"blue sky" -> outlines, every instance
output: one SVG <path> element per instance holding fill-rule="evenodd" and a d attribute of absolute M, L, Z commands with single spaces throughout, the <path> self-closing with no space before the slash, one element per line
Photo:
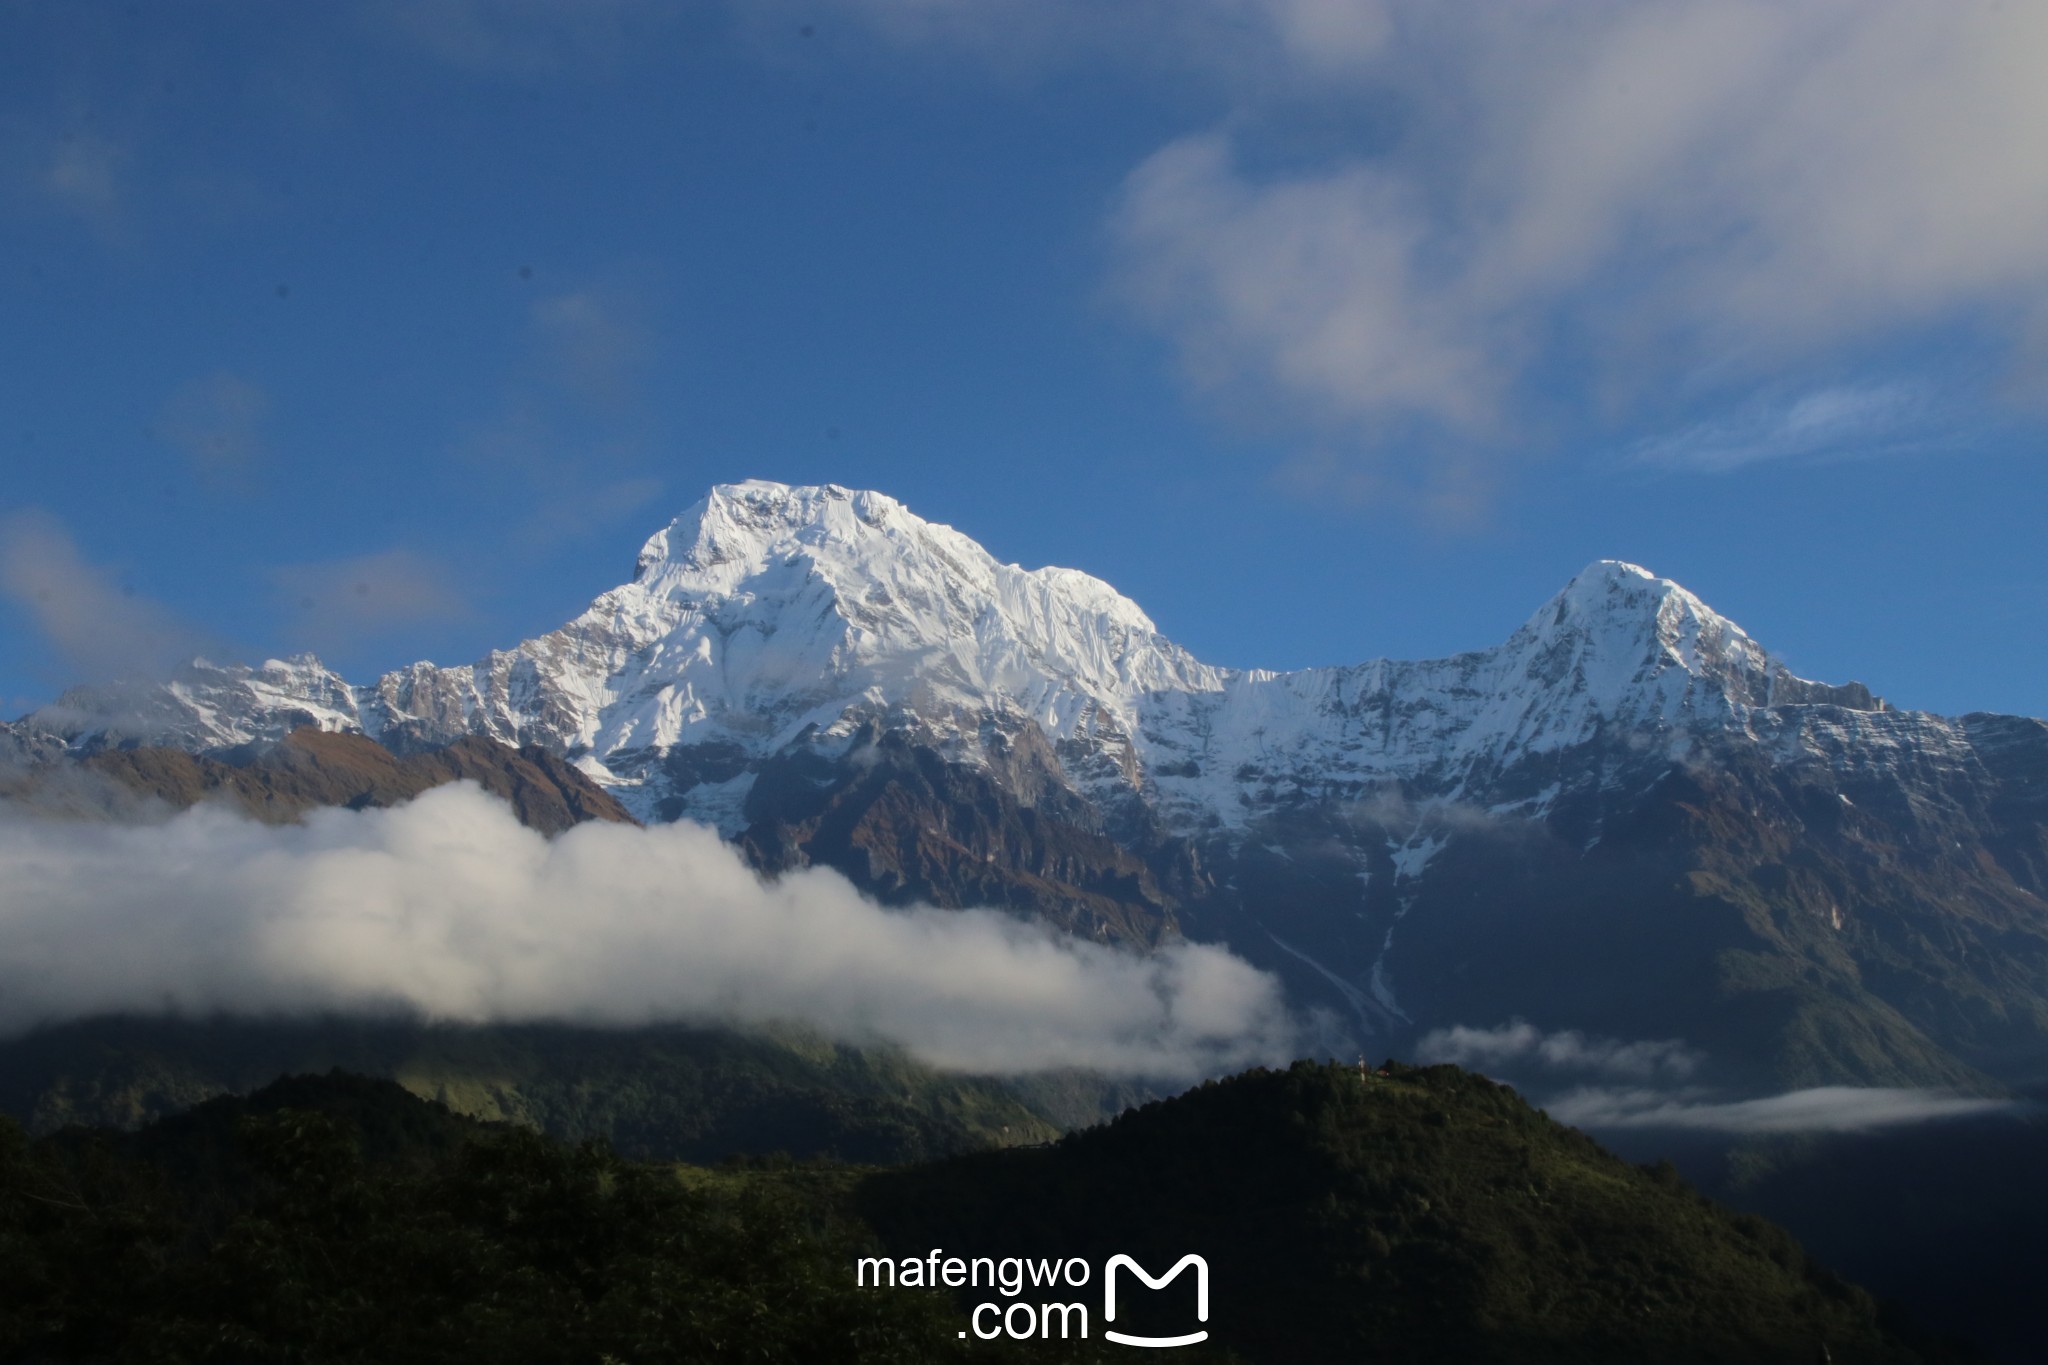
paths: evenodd
<path fill-rule="evenodd" d="M 193 646 L 245 659 L 309 647 L 358 680 L 417 657 L 455 663 L 552 627 L 627 574 L 639 541 L 714 483 L 752 476 L 879 488 L 1022 564 L 1067 563 L 1108 579 L 1205 660 L 1269 668 L 1439 654 L 1495 643 L 1588 560 L 1621 556 L 1687 584 L 1810 677 L 1861 679 L 1905 706 L 2046 714 L 2048 147 L 2048 14 L 1972 3 L 1703 0 L 1453 7 L 1408 0 L 701 0 L 420 0 L 304 6 L 218 0 L 142 5 L 0 3 L 0 710 L 18 715 L 77 678 L 155 663 Z"/>

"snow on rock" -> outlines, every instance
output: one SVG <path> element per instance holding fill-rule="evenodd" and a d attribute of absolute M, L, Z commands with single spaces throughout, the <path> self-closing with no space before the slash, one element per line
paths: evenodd
<path fill-rule="evenodd" d="M 1894 736 L 1903 720 L 1855 684 L 1840 689 L 1795 678 L 1739 628 L 1677 585 L 1615 560 L 1590 565 L 1498 648 L 1426 662 L 1385 661 L 1288 673 L 1214 669 L 1164 638 L 1138 605 L 1083 572 L 1001 564 L 965 534 L 921 519 L 881 493 L 757 482 L 721 486 L 645 541 L 632 581 L 606 592 L 563 627 L 463 667 L 416 663 L 354 688 L 307 655 L 250 668 L 196 663 L 165 687 L 74 692 L 34 719 L 81 744 L 136 738 L 202 750 L 273 737 L 301 724 L 360 730 L 401 748 L 478 734 L 565 754 L 644 816 L 692 815 L 735 830 L 757 764 L 794 744 L 844 748 L 866 722 L 906 727 L 962 762 L 989 762 L 987 736 L 1034 724 L 1052 741 L 1069 783 L 1097 800 L 1140 798 L 1174 829 L 1231 833 L 1292 804 L 1351 799 L 1396 782 L 1445 800 L 1489 798 L 1540 811 L 1559 791 L 1555 775 L 1503 792 L 1499 779 L 1603 733 L 1623 731 L 1655 741 L 1702 733 L 1737 734 L 1796 760 Z M 1817 725 L 1783 715 L 1819 702 L 1830 715 Z M 1954 723 L 1913 716 L 1922 729 Z"/>

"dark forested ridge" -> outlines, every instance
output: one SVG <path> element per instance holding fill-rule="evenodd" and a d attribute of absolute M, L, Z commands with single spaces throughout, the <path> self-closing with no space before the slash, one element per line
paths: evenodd
<path fill-rule="evenodd" d="M 1710 1205 L 1668 1171 L 1633 1167 L 1530 1109 L 1510 1091 L 1455 1068 L 1388 1068 L 1385 1076 L 1302 1063 L 1287 1072 L 1248 1072 L 1054 1143 L 889 1170 L 758 1161 L 714 1170 L 627 1161 L 598 1144 L 566 1145 L 514 1125 L 480 1125 L 385 1082 L 338 1075 L 282 1081 L 248 1097 L 218 1099 L 130 1134 L 69 1130 L 32 1141 L 0 1123 L 0 1255 L 11 1291 L 0 1308 L 0 1360 L 719 1361 L 1071 1360 L 1126 1353 L 1100 1339 L 1014 1343 L 964 1337 L 969 1305 L 920 1289 L 855 1287 L 857 1256 L 948 1254 L 1103 1258 L 1122 1250 L 1161 1270 L 1183 1251 L 1200 1251 L 1213 1267 L 1211 1341 L 1179 1358 L 1255 1361 L 1815 1361 L 1965 1360 L 1898 1333 L 1863 1293 L 1813 1264 L 1781 1229 Z M 1145 1307 L 1130 1303 L 1116 1325 L 1143 1331 Z"/>
<path fill-rule="evenodd" d="M 600 1137 L 626 1157 L 714 1162 L 733 1154 L 775 1152 L 856 1162 L 901 1163 L 984 1147 L 1046 1140 L 1060 1130 L 1044 1113 L 1090 1119 L 1091 1085 L 1077 1077 L 1062 1094 L 1050 1081 L 1025 1092 L 997 1081 L 939 1073 L 891 1049 L 849 1047 L 794 1028 L 754 1034 L 677 1025 L 607 1030 L 555 1025 L 455 1026 L 396 1021 L 103 1018 L 46 1029 L 0 1044 L 0 1109 L 37 1133 L 69 1125 L 131 1127 L 218 1096 L 251 1091 L 284 1074 L 336 1069 L 395 1079 L 410 1091 L 473 1118 L 512 1121 L 569 1141 Z"/>
<path fill-rule="evenodd" d="M 14 1125 L 0 1121 L 0 1258 L 9 1292 L 0 1298 L 0 1359 L 11 1361 L 209 1361 L 486 1362 L 921 1361 L 960 1355 L 945 1304 L 926 1294 L 858 1294 L 845 1271 L 861 1234 L 797 1180 L 684 1181 L 672 1167 L 626 1161 L 599 1145 L 568 1146 L 517 1126 L 486 1127 L 415 1098 L 389 1082 L 336 1076 L 286 1081 L 245 1099 L 221 1099 L 131 1136 L 71 1131 L 28 1144 Z"/>
<path fill-rule="evenodd" d="M 1358 1069 L 1298 1062 L 1290 1071 L 1247 1073 L 1132 1112 L 1045 1149 L 984 1154 L 876 1176 L 862 1189 L 863 1209 L 895 1248 L 1001 1246 L 1022 1255 L 1130 1253 L 1160 1269 L 1188 1250 L 1205 1255 L 1214 1270 L 1216 1338 L 1254 1360 L 1661 1361 L 1816 1361 L 1904 1361 L 1960 1358 L 1887 1322 L 1869 1296 L 1812 1261 L 1781 1227 L 1710 1204 L 1666 1166 L 1634 1167 L 1532 1109 L 1510 1089 L 1455 1067 Z"/>

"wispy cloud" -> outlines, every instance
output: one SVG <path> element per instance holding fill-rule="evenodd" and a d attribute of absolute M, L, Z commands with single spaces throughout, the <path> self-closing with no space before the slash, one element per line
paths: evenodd
<path fill-rule="evenodd" d="M 1576 1127 L 1619 1129 L 1672 1128 L 1743 1134 L 1811 1132 L 1861 1132 L 1884 1127 L 2016 1111 L 2016 1102 L 1930 1090 L 1834 1086 L 1805 1089 L 1752 1100 L 1716 1101 L 1694 1092 L 1679 1093 L 1650 1089 L 1580 1089 L 1546 1103 L 1551 1117 Z"/>
<path fill-rule="evenodd" d="M 0 593 L 26 613 L 80 681 L 164 676 L 207 646 L 200 634 L 158 603 L 121 585 L 113 574 L 86 561 L 64 524 L 47 513 L 29 510 L 0 519 Z"/>
<path fill-rule="evenodd" d="M 315 651 L 338 651 L 406 626 L 457 622 L 471 615 L 471 608 L 447 567 L 411 549 L 393 548 L 365 555 L 282 566 L 272 571 L 271 578 L 293 634 Z"/>
<path fill-rule="evenodd" d="M 1577 1071 L 1648 1080 L 1657 1077 L 1681 1079 L 1691 1076 L 1703 1060 L 1702 1055 L 1675 1039 L 1626 1041 L 1589 1036 L 1573 1029 L 1546 1033 L 1522 1019 L 1492 1029 L 1460 1025 L 1432 1030 L 1417 1043 L 1417 1057 L 1431 1063 L 1448 1062 L 1478 1070 L 1510 1070 L 1532 1066 L 1553 1071 Z"/>
<path fill-rule="evenodd" d="M 1274 980 L 1218 948 L 1179 943 L 1147 957 L 1112 949 L 995 912 L 880 908 L 836 874 L 812 869 L 764 883 L 713 830 L 685 823 L 644 828 L 589 823 L 550 840 L 520 826 L 505 804 L 461 783 L 390 810 L 314 811 L 303 825 L 269 828 L 217 809 L 198 809 L 150 826 L 0 818 L 0 1027 L 13 1032 L 44 1022 L 116 1011 L 411 1013 L 451 1021 L 561 1020 L 622 1026 L 662 1020 L 747 1024 L 799 1020 L 843 1040 L 895 1042 L 933 1065 L 994 1073 L 1077 1066 L 1125 1074 L 1185 1078 L 1291 1056 L 1295 1035 Z"/>
<path fill-rule="evenodd" d="M 182 385 L 164 404 L 150 432 L 181 450 L 204 477 L 232 480 L 249 474 L 267 454 L 264 426 L 272 404 L 262 387 L 233 372 L 221 370 Z"/>
<path fill-rule="evenodd" d="M 593 408 L 617 410 L 636 398 L 652 355 L 651 338 L 634 305 L 616 291 L 581 289 L 543 297 L 532 306 L 531 327 L 538 359 L 549 382 Z"/>
<path fill-rule="evenodd" d="M 649 504 L 664 488 L 660 479 L 642 471 L 651 445 L 648 382 L 657 353 L 657 336 L 648 321 L 648 297 L 660 290 L 657 266 L 618 269 L 603 279 L 543 293 L 528 305 L 511 373 L 496 402 L 463 426 L 456 439 L 454 458 L 489 471 L 500 488 L 537 503 L 537 514 L 520 534 L 541 541 L 557 541 L 612 522 Z"/>
<path fill-rule="evenodd" d="M 1866 458 L 1926 451 L 1956 439 L 1958 420 L 1918 385 L 1897 383 L 1821 388 L 1790 398 L 1756 398 L 1730 414 L 1640 443 L 1627 458 L 1634 464 L 1670 470 L 1722 473 L 1762 462 Z"/>
<path fill-rule="evenodd" d="M 40 186 L 51 202 L 82 221 L 102 236 L 114 236 L 120 228 L 127 208 L 130 155 L 123 146 L 98 133 L 75 131 L 60 135 L 48 150 Z"/>

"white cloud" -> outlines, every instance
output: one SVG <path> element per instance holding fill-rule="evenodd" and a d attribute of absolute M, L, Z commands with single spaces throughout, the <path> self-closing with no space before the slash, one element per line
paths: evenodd
<path fill-rule="evenodd" d="M 1709 1101 L 1694 1094 L 1647 1090 L 1583 1088 L 1547 1103 L 1545 1112 L 1558 1121 L 1585 1128 L 1679 1128 L 1743 1134 L 1809 1132 L 1856 1132 L 1926 1121 L 2009 1112 L 2017 1108 L 2013 1101 L 1958 1095 L 1947 1091 L 1834 1086 L 1806 1089 L 1763 1098 L 1734 1101 Z"/>
<path fill-rule="evenodd" d="M 1676 1040 L 1627 1041 L 1587 1036 L 1573 1029 L 1547 1033 L 1518 1018 L 1492 1030 L 1459 1025 L 1430 1031 L 1417 1044 L 1418 1059 L 1431 1063 L 1451 1063 L 1480 1070 L 1509 1069 L 1532 1064 L 1553 1070 L 1586 1071 L 1643 1079 L 1664 1076 L 1681 1079 L 1691 1075 L 1702 1059 L 1698 1053 Z"/>
<path fill-rule="evenodd" d="M 1069 1066 L 1182 1079 L 1289 1056 L 1293 1034 L 1275 981 L 1220 949 L 1181 943 L 1141 958 L 990 911 L 884 910 L 830 871 L 803 871 L 764 884 L 713 831 L 685 823 L 644 829 L 591 822 L 550 840 L 520 826 L 504 804 L 460 783 L 390 810 L 312 812 L 304 824 L 275 829 L 206 807 L 146 826 L 0 819 L 0 1028 L 15 1032 L 44 1022 L 113 1011 L 280 1013 L 404 1011 L 450 1021 L 563 1020 L 614 1026 L 665 1020 L 746 1024 L 799 1020 L 841 1039 L 893 1041 L 933 1065 L 996 1073 Z"/>
<path fill-rule="evenodd" d="M 1448 432 L 1429 456 L 1460 482 L 1540 446 L 1558 404 L 1631 425 L 1676 387 L 1705 384 L 1724 400 L 1801 370 L 1830 371 L 1871 348 L 1958 326 L 2010 357 L 2010 393 L 2048 403 L 2048 82 L 2039 78 L 2048 8 L 1983 0 L 1626 0 L 1454 7 L 1425 0 L 1224 0 L 1126 7 L 929 0 L 843 0 L 890 38 L 984 56 L 1021 29 L 1038 63 L 1091 62 L 1206 82 L 1224 106 L 1208 131 L 1174 140 L 1133 169 L 1112 213 L 1116 291 L 1166 340 L 1201 390 L 1292 417 L 1321 445 L 1296 473 L 1339 487 L 1432 482 L 1412 472 L 1418 419 Z M 1305 161 L 1290 133 L 1334 113 L 1360 130 L 1347 143 L 1315 138 Z"/>
<path fill-rule="evenodd" d="M 1293 408 L 1342 424 L 1426 415 L 1470 430 L 1490 416 L 1496 396 L 1496 369 L 1480 322 L 1466 311 L 1450 281 L 1431 279 L 1423 260 L 1432 229 L 1411 185 L 1364 162 L 1255 184 L 1239 172 L 1224 138 L 1203 135 L 1170 144 L 1131 173 L 1113 220 L 1126 295 L 1145 318 L 1174 339 L 1188 374 L 1205 388 L 1269 382 Z"/>

